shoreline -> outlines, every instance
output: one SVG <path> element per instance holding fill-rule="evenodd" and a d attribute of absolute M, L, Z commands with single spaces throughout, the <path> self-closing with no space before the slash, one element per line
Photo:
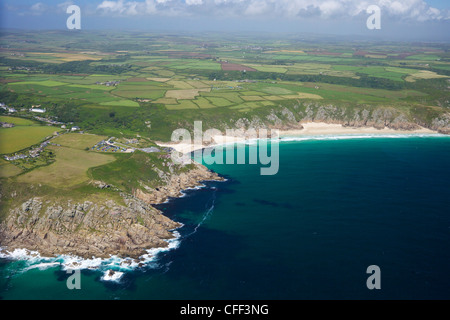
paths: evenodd
<path fill-rule="evenodd" d="M 330 136 L 348 137 L 362 135 L 377 135 L 381 136 L 390 135 L 396 135 L 400 136 L 417 134 L 418 135 L 445 135 L 433 130 L 422 127 L 420 129 L 410 130 L 401 130 L 391 129 L 386 127 L 382 129 L 378 129 L 374 127 L 346 127 L 341 124 L 332 124 L 321 122 L 308 122 L 301 124 L 303 128 L 301 129 L 297 129 L 279 130 L 280 136 L 279 134 L 280 139 L 289 137 L 296 138 L 300 137 L 307 138 L 307 137 Z M 203 149 L 237 143 L 241 143 L 249 140 L 243 137 L 237 137 L 222 135 L 217 135 L 212 137 L 215 142 L 208 145 L 200 145 L 184 143 L 162 142 L 157 142 L 158 145 L 162 147 L 170 147 L 183 154 L 189 154 Z"/>
<path fill-rule="evenodd" d="M 169 231 L 173 236 L 165 241 L 167 246 L 149 248 L 145 249 L 146 253 L 138 257 L 129 256 L 121 257 L 112 255 L 108 258 L 94 257 L 88 258 L 77 255 L 65 254 L 47 257 L 41 256 L 39 252 L 27 249 L 13 248 L 9 251 L 7 247 L 0 247 L 0 258 L 16 260 L 32 260 L 36 258 L 45 264 L 45 261 L 51 260 L 50 267 L 59 260 L 58 266 L 67 267 L 96 270 L 105 273 L 105 281 L 116 281 L 107 279 L 106 273 L 112 270 L 116 272 L 144 267 L 155 260 L 159 252 L 169 251 L 178 247 L 181 238 L 177 230 L 183 227 L 181 223 L 171 220 L 180 226 Z M 423 127 L 417 130 L 396 130 L 387 128 L 379 129 L 372 127 L 345 127 L 340 124 L 333 124 L 311 122 L 302 124 L 303 129 L 280 130 L 280 138 L 299 138 L 337 136 L 381 135 L 396 135 L 400 136 L 413 134 L 424 135 L 435 135 L 440 133 Z M 203 181 L 226 181 L 223 177 L 205 167 L 206 171 L 199 174 L 188 175 L 182 183 L 178 177 L 173 181 L 176 186 L 171 190 L 163 188 L 157 192 L 155 197 L 150 197 L 150 194 L 133 194 L 136 198 L 142 200 L 152 206 L 160 205 L 183 197 L 186 191 L 205 187 Z M 206 146 L 202 145 L 194 145 L 179 143 L 156 143 L 163 147 L 171 147 L 182 153 L 187 154 L 210 147 L 237 143 L 246 141 L 244 137 L 213 136 L 214 143 Z M 102 267 L 107 261 L 116 261 L 115 265 L 105 271 Z M 26 252 L 30 253 L 27 258 L 23 254 L 19 254 L 20 257 L 14 257 L 15 253 Z M 65 263 L 60 261 L 71 256 L 71 262 Z M 41 267 L 32 265 L 26 270 Z M 155 208 L 160 214 L 164 216 L 162 211 Z"/>
<path fill-rule="evenodd" d="M 152 207 L 161 215 L 178 225 L 177 227 L 167 231 L 171 233 L 172 237 L 165 239 L 166 245 L 145 248 L 143 253 L 139 256 L 110 254 L 109 256 L 84 256 L 68 252 L 55 255 L 47 255 L 38 249 L 31 249 L 19 246 L 0 246 L 0 259 L 4 259 L 14 261 L 24 261 L 30 263 L 23 270 L 24 272 L 29 270 L 36 269 L 44 270 L 48 268 L 56 267 L 60 267 L 64 270 L 90 270 L 104 273 L 100 280 L 105 281 L 120 282 L 123 273 L 150 266 L 157 260 L 159 253 L 166 252 L 177 249 L 181 243 L 182 237 L 178 230 L 184 227 L 183 223 L 171 219 L 164 215 L 163 211 L 155 207 L 185 197 L 187 192 L 191 190 L 197 190 L 208 187 L 203 183 L 209 181 L 222 182 L 226 182 L 227 179 L 207 169 L 212 175 L 204 180 L 197 180 L 190 185 L 179 189 L 177 195 L 171 194 L 164 198 L 149 204 Z"/>
<path fill-rule="evenodd" d="M 280 130 L 280 137 L 289 136 L 306 136 L 329 135 L 358 135 L 369 134 L 382 135 L 391 134 L 395 135 L 416 134 L 438 134 L 438 132 L 433 130 L 422 127 L 420 129 L 410 130 L 401 130 L 391 129 L 386 127 L 382 129 L 378 129 L 374 127 L 347 127 L 340 124 L 331 124 L 320 122 L 307 122 L 309 123 L 302 123 L 303 129 L 284 130 Z"/>

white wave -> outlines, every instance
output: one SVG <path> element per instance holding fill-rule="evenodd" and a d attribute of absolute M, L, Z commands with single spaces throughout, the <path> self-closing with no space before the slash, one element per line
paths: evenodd
<path fill-rule="evenodd" d="M 109 281 L 116 282 L 120 282 L 120 279 L 123 277 L 124 273 L 122 272 L 112 270 L 108 270 L 106 271 L 105 271 L 103 276 L 101 278 L 102 281 Z"/>
<path fill-rule="evenodd" d="M 25 272 L 34 269 L 38 269 L 43 270 L 57 267 L 64 271 L 71 270 L 96 270 L 105 272 L 113 269 L 117 274 L 112 277 L 111 281 L 116 281 L 123 272 L 134 270 L 141 267 L 158 267 L 155 263 L 159 253 L 170 251 L 179 248 L 181 235 L 176 230 L 172 230 L 174 238 L 167 240 L 167 247 L 158 248 L 154 248 L 146 250 L 147 253 L 137 259 L 127 258 L 123 258 L 111 255 L 109 258 L 99 258 L 93 257 L 89 259 L 84 258 L 73 255 L 60 255 L 56 257 L 42 257 L 39 252 L 25 249 L 17 249 L 10 251 L 0 247 L 0 258 L 5 259 L 19 261 L 23 261 L 27 264 L 21 271 Z M 104 276 L 105 281 L 110 278 Z"/>
<path fill-rule="evenodd" d="M 26 262 L 26 267 L 21 271 L 25 272 L 29 270 L 36 269 L 42 270 L 59 267 L 64 271 L 71 270 L 97 270 L 105 272 L 101 280 L 110 281 L 118 281 L 123 276 L 123 272 L 134 270 L 141 267 L 159 267 L 156 263 L 159 253 L 167 252 L 179 248 L 181 241 L 181 236 L 179 232 L 175 230 L 171 230 L 174 237 L 166 241 L 168 245 L 166 247 L 147 249 L 145 254 L 136 259 L 128 258 L 123 258 L 112 255 L 108 258 L 99 258 L 93 257 L 88 259 L 73 255 L 60 255 L 56 257 L 42 257 L 38 251 L 33 251 L 25 249 L 17 249 L 10 251 L 4 248 L 0 247 L 0 258 L 5 259 Z M 208 187 L 202 184 L 185 190 L 197 190 Z M 208 214 L 207 214 L 196 228 L 195 232 L 204 221 Z M 182 197 L 187 195 L 182 191 Z M 185 226 L 181 223 L 179 229 Z M 165 202 L 167 203 L 172 199 L 169 199 Z M 114 270 L 114 274 L 109 270 Z"/>
<path fill-rule="evenodd" d="M 39 264 L 32 265 L 24 269 L 24 271 L 28 271 L 34 269 L 38 269 L 42 271 L 47 269 L 56 267 L 61 265 L 61 263 L 59 262 L 43 262 L 41 263 L 37 263 Z"/>
<path fill-rule="evenodd" d="M 163 253 L 161 252 L 166 252 L 179 248 L 181 242 L 180 240 L 181 236 L 179 232 L 177 231 L 173 231 L 175 238 L 170 239 L 165 241 L 169 244 L 168 245 L 167 247 L 157 248 L 147 249 L 147 254 L 141 255 L 140 259 L 143 263 L 148 264 L 155 261 L 157 258 L 158 254 Z"/>
<path fill-rule="evenodd" d="M 199 185 L 194 187 L 192 187 L 185 189 L 185 191 L 188 190 L 199 190 L 203 188 L 206 188 L 206 185 L 202 184 Z"/>
<path fill-rule="evenodd" d="M 187 235 L 183 238 L 187 238 L 191 236 L 196 233 L 197 233 L 198 230 L 205 222 L 211 215 L 214 210 L 215 206 L 215 200 L 216 200 L 215 195 L 215 193 L 212 202 L 212 204 L 206 211 L 201 220 L 190 234 Z"/>
<path fill-rule="evenodd" d="M 37 262 L 42 260 L 43 259 L 39 253 L 39 252 L 35 251 L 31 251 L 26 249 L 14 249 L 12 252 L 5 249 L 0 248 L 0 258 L 7 259 L 16 260 L 20 260 L 32 262 Z"/>
<path fill-rule="evenodd" d="M 280 138 L 280 142 L 295 142 L 315 140 L 337 140 L 360 139 L 385 138 L 395 139 L 404 138 L 402 139 L 409 138 L 441 138 L 450 137 L 448 135 L 440 134 L 422 134 L 416 133 L 418 134 L 354 134 L 332 135 L 327 135 L 305 136 L 284 136 Z"/>
<path fill-rule="evenodd" d="M 183 198 L 187 196 L 187 192 L 185 191 L 198 190 L 203 189 L 208 187 L 207 185 L 201 184 L 199 185 L 194 187 L 190 187 L 185 189 L 181 191 L 180 192 L 181 195 L 177 198 L 174 199 Z M 202 180 L 205 182 L 225 182 L 229 180 L 225 179 L 224 181 L 218 180 Z M 170 198 L 161 204 L 164 204 L 169 203 L 171 199 Z M 218 188 L 213 187 L 210 189 L 215 190 Z"/>
<path fill-rule="evenodd" d="M 84 259 L 77 256 L 71 255 L 62 255 L 58 258 L 62 260 L 61 266 L 64 271 L 69 270 L 83 270 L 88 269 L 95 270 L 101 267 L 105 260 L 100 258 Z"/>

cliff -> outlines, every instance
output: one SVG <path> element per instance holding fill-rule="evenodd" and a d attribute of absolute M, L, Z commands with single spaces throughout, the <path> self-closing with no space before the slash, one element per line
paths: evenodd
<path fill-rule="evenodd" d="M 396 130 L 414 130 L 424 127 L 445 134 L 450 134 L 450 112 L 445 112 L 432 107 L 424 108 L 397 108 L 386 106 L 355 106 L 345 105 L 339 106 L 331 104 L 322 104 L 318 102 L 310 102 L 300 103 L 289 105 L 279 106 L 278 108 L 269 110 L 267 114 L 261 114 L 240 118 L 234 121 L 233 127 L 241 129 L 250 128 L 271 128 L 283 130 L 296 129 L 302 129 L 301 123 L 308 122 L 320 122 L 338 124 L 351 127 L 374 127 L 378 129 L 388 128 Z"/>
<path fill-rule="evenodd" d="M 147 203 L 156 204 L 165 202 L 169 198 L 175 198 L 181 195 L 181 191 L 198 186 L 200 181 L 213 180 L 220 181 L 224 180 L 219 175 L 209 170 L 202 165 L 194 164 L 196 166 L 187 172 L 185 172 L 175 175 L 162 174 L 160 177 L 166 182 L 165 184 L 156 188 L 151 188 L 147 186 L 143 186 L 145 191 L 141 189 L 136 189 L 134 193 L 135 197 Z"/>
<path fill-rule="evenodd" d="M 168 246 L 167 240 L 175 237 L 171 231 L 182 226 L 164 216 L 151 205 L 163 202 L 169 197 L 179 197 L 182 190 L 199 185 L 201 180 L 222 179 L 202 165 L 196 164 L 192 170 L 171 175 L 166 174 L 166 183 L 155 189 L 147 188 L 146 192 L 137 189 L 134 196 L 120 192 L 123 202 L 110 199 L 100 203 L 91 201 L 76 202 L 68 198 L 57 201 L 50 201 L 40 197 L 34 197 L 17 206 L 10 209 L 6 218 L 0 225 L 0 246 L 10 251 L 19 248 L 38 251 L 42 256 L 54 256 L 64 254 L 70 254 L 86 258 L 97 257 L 106 258 L 112 255 L 136 258 L 146 253 L 146 249 Z M 111 187 L 98 181 L 95 187 L 102 189 Z"/>

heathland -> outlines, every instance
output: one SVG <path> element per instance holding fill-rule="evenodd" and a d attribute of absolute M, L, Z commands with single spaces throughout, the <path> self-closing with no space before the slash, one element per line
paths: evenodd
<path fill-rule="evenodd" d="M 156 148 L 155 141 L 169 141 L 173 130 L 181 128 L 192 130 L 194 121 L 203 121 L 203 129 L 214 128 L 224 131 L 229 128 L 274 128 L 286 130 L 301 130 L 304 123 L 323 122 L 348 127 L 373 127 L 380 130 L 416 130 L 422 127 L 443 133 L 450 133 L 450 46 L 442 43 L 405 43 L 344 41 L 337 43 L 310 36 L 240 36 L 220 34 L 208 35 L 53 31 L 45 32 L 5 31 L 0 37 L 0 95 L 1 111 L 0 146 L 1 212 L 3 244 L 13 245 L 15 237 L 20 234 L 17 244 L 32 247 L 31 243 L 48 244 L 47 252 L 61 253 L 55 247 L 68 231 L 73 242 L 62 242 L 63 252 L 70 252 L 83 234 L 92 240 L 86 248 L 76 252 L 88 253 L 97 235 L 113 230 L 114 237 L 102 240 L 105 248 L 135 255 L 142 247 L 161 244 L 161 239 L 167 239 L 167 232 L 146 234 L 153 222 L 136 215 L 129 222 L 136 232 L 124 235 L 125 225 L 116 224 L 110 218 L 97 224 L 103 203 L 109 203 L 109 214 L 129 217 L 129 209 L 138 205 L 131 198 L 148 203 L 158 203 L 205 178 L 218 177 L 195 164 L 180 166 L 171 162 L 169 149 Z M 155 218 L 166 231 L 175 225 Z M 140 203 L 141 212 L 152 211 Z M 91 218 L 88 222 L 82 219 L 84 213 Z M 20 233 L 21 229 L 31 230 L 31 234 Z M 52 220 L 51 224 L 45 225 L 46 218 Z M 40 226 L 33 234 L 33 225 Z M 112 244 L 118 241 L 119 250 Z"/>

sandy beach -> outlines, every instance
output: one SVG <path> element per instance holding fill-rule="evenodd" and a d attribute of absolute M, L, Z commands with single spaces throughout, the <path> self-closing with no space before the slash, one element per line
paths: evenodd
<path fill-rule="evenodd" d="M 334 124 L 310 122 L 308 123 L 303 123 L 303 129 L 289 130 L 280 130 L 280 137 L 292 137 L 301 136 L 305 137 L 310 136 L 328 136 L 363 135 L 394 135 L 417 134 L 437 134 L 438 132 L 423 127 L 417 130 L 413 130 L 409 131 L 405 130 L 396 130 L 387 128 L 381 129 L 377 129 L 373 127 L 345 127 L 340 124 Z M 158 142 L 158 145 L 162 147 L 171 147 L 184 154 L 190 153 L 207 147 L 212 147 L 232 143 L 245 141 L 245 139 L 241 137 L 235 137 L 223 135 L 213 136 L 214 143 L 207 145 L 183 143 L 168 143 Z"/>
<path fill-rule="evenodd" d="M 438 132 L 422 127 L 421 129 L 408 131 L 404 130 L 396 130 L 387 128 L 381 129 L 377 129 L 373 127 L 345 127 L 340 124 L 334 124 L 320 123 L 311 122 L 302 124 L 305 129 L 299 130 L 294 130 L 280 131 L 280 136 L 306 136 L 329 135 L 335 135 L 376 134 L 384 135 L 389 134 L 434 134 L 438 133 Z"/>
<path fill-rule="evenodd" d="M 162 147 L 170 147 L 181 153 L 185 154 L 189 153 L 209 147 L 234 143 L 241 142 L 245 141 L 245 138 L 241 137 L 228 136 L 224 135 L 216 135 L 212 137 L 213 143 L 209 144 L 196 144 L 192 140 L 193 144 L 185 143 L 169 143 L 157 142 L 158 145 Z"/>

